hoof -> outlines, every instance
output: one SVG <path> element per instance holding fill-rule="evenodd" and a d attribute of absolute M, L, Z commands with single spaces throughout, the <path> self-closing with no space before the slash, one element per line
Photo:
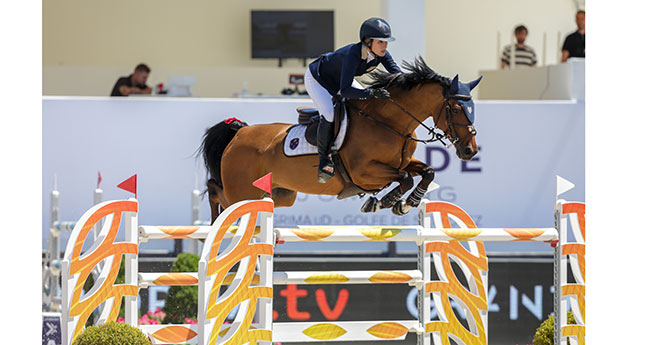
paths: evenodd
<path fill-rule="evenodd" d="M 401 199 L 400 199 L 393 205 L 392 209 L 392 213 L 398 216 L 401 216 L 407 214 L 413 207 L 407 204 L 405 200 Z"/>
<path fill-rule="evenodd" d="M 374 212 L 378 211 L 380 208 L 378 200 L 376 197 L 370 196 L 366 201 L 361 208 L 361 212 L 365 213 Z"/>
<path fill-rule="evenodd" d="M 410 198 L 410 197 L 406 200 L 406 204 L 411 208 L 415 208 L 419 206 L 420 202 L 421 201 L 416 201 Z"/>

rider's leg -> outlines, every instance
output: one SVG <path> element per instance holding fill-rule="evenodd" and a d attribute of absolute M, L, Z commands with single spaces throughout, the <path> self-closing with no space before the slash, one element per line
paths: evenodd
<path fill-rule="evenodd" d="M 319 124 L 317 130 L 317 147 L 319 155 L 318 182 L 325 183 L 334 176 L 334 164 L 330 155 L 330 147 L 331 149 L 334 130 L 334 126 L 333 122 L 327 121 L 323 115 L 321 115 Z"/>
<path fill-rule="evenodd" d="M 305 76 L 305 86 L 308 93 L 319 110 L 320 116 L 320 122 L 317 131 L 317 147 L 319 155 L 318 182 L 324 183 L 329 179 L 334 176 L 334 165 L 330 156 L 330 149 L 332 145 L 334 122 L 334 110 L 332 101 L 332 97 L 328 91 L 319 84 L 307 68 Z"/>

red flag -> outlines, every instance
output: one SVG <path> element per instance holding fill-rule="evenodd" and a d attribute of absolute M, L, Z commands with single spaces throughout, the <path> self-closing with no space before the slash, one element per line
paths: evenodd
<path fill-rule="evenodd" d="M 119 188 L 135 194 L 135 198 L 137 198 L 137 174 L 135 174 L 119 184 L 119 185 L 116 186 Z"/>
<path fill-rule="evenodd" d="M 257 187 L 258 188 L 267 192 L 269 196 L 272 195 L 272 172 L 264 176 L 253 182 L 253 186 Z"/>
<path fill-rule="evenodd" d="M 98 170 L 97 185 L 97 189 L 99 189 L 100 188 L 100 184 L 102 180 L 101 172 L 99 171 Z"/>

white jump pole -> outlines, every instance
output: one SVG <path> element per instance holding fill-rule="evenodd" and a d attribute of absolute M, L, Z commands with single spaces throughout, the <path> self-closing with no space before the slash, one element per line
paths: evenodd
<path fill-rule="evenodd" d="M 200 210 L 201 196 L 201 192 L 196 188 L 192 191 L 191 200 L 191 224 L 196 225 L 200 222 L 201 214 Z M 190 252 L 196 255 L 201 255 L 201 248 L 199 240 L 193 239 L 188 240 L 189 244 L 189 252 Z"/>
<path fill-rule="evenodd" d="M 60 237 L 61 232 L 66 231 L 70 232 L 75 225 L 76 221 L 60 221 L 60 193 L 57 187 L 57 178 L 55 174 L 53 177 L 53 187 L 50 198 L 50 217 L 49 238 L 47 246 L 46 256 L 43 269 L 48 278 L 47 289 L 44 293 L 44 299 L 42 307 L 44 311 L 56 311 L 62 299 L 58 295 L 60 283 L 61 248 Z M 100 188 L 100 178 L 93 194 L 93 204 L 96 205 L 103 202 L 103 192 Z M 95 227 L 94 236 L 95 240 L 101 231 L 101 223 Z M 96 277 L 100 268 L 95 268 L 94 275 Z"/>
<path fill-rule="evenodd" d="M 138 254 L 125 254 L 125 284 L 129 285 L 138 286 Z M 138 243 L 138 212 L 125 214 L 125 240 L 129 243 Z M 138 322 L 138 296 L 124 296 L 125 300 L 125 317 L 126 323 L 133 326 L 137 326 Z M 134 198 L 130 198 L 129 201 L 138 201 Z"/>
<path fill-rule="evenodd" d="M 50 202 L 50 214 L 51 220 L 49 230 L 49 237 L 45 261 L 43 270 L 47 270 L 46 265 L 52 269 L 58 265 L 57 261 L 60 259 L 60 239 L 59 235 L 60 231 L 54 225 L 59 222 L 60 215 L 59 208 L 60 193 L 57 189 L 57 179 L 55 174 L 53 180 L 53 190 L 51 191 Z M 54 302 L 58 294 L 59 282 L 59 274 L 54 274 L 55 272 L 48 270 L 46 273 L 48 277 L 48 288 L 45 293 L 43 304 L 44 311 L 57 311 L 57 304 Z"/>

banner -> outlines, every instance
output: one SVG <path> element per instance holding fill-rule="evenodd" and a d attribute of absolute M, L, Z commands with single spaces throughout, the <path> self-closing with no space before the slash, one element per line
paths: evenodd
<path fill-rule="evenodd" d="M 184 225 L 191 222 L 191 193 L 195 186 L 204 191 L 207 177 L 202 158 L 194 158 L 206 129 L 227 118 L 235 117 L 252 124 L 296 121 L 295 107 L 312 105 L 308 99 L 184 99 L 136 98 L 120 99 L 80 97 L 43 97 L 43 248 L 46 248 L 50 217 L 49 198 L 55 173 L 61 197 L 60 220 L 75 220 L 90 207 L 98 172 L 102 172 L 107 185 L 103 185 L 106 200 L 125 198 L 126 194 L 113 186 L 136 172 L 140 177 L 140 224 L 161 224 Z M 555 192 L 555 175 L 560 175 L 575 183 L 576 188 L 563 197 L 570 200 L 584 200 L 585 170 L 585 127 L 584 104 L 567 101 L 482 101 L 475 104 L 475 123 L 479 153 L 470 161 L 459 161 L 452 148 L 447 149 L 438 143 L 417 146 L 415 157 L 434 167 L 437 189 L 426 194 L 427 199 L 454 202 L 466 210 L 480 227 L 552 227 Z M 359 212 L 365 199 L 354 197 L 339 201 L 335 197 L 299 194 L 294 207 L 275 209 L 275 226 L 344 224 L 372 224 L 387 225 L 416 223 L 415 210 L 403 217 L 394 216 L 388 209 L 366 214 Z M 490 243 L 485 246 L 488 251 L 549 251 L 546 245 L 530 243 Z M 292 251 L 314 250 L 314 246 L 293 243 L 280 246 L 277 250 Z M 385 245 L 359 246 L 322 247 L 326 250 L 338 249 L 381 250 Z M 146 249 L 172 249 L 171 240 L 145 244 Z M 202 219 L 209 219 L 210 211 L 203 201 Z M 426 131 L 418 128 L 417 137 L 428 138 Z M 405 244 L 398 244 L 400 250 L 416 250 Z"/>

